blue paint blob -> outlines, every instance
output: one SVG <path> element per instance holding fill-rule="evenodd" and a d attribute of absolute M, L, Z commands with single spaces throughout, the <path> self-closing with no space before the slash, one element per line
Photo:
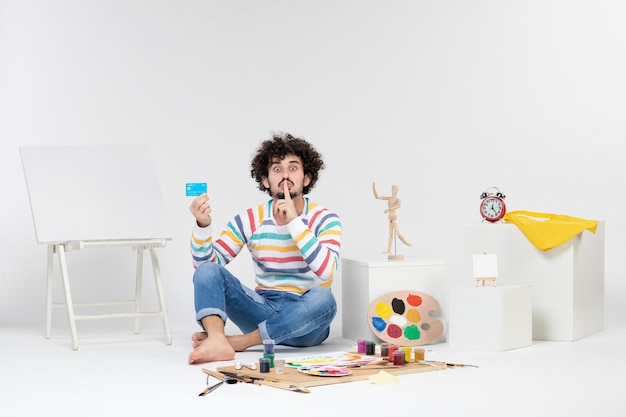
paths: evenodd
<path fill-rule="evenodd" d="M 385 320 L 379 317 L 372 317 L 372 325 L 376 330 L 380 332 L 384 330 L 386 328 L 386 324 Z"/>

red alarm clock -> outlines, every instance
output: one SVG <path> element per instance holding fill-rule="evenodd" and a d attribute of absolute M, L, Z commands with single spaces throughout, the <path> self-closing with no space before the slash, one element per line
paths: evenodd
<path fill-rule="evenodd" d="M 492 223 L 500 221 L 506 213 L 506 206 L 504 200 L 507 197 L 496 187 L 490 187 L 481 194 L 480 213 L 483 219 Z"/>

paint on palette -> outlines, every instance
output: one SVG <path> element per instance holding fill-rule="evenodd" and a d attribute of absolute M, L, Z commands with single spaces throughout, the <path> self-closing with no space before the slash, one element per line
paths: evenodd
<path fill-rule="evenodd" d="M 408 345 L 412 346 L 426 344 L 438 338 L 443 332 L 443 323 L 435 317 L 441 312 L 438 301 L 428 294 L 414 291 L 396 291 L 379 297 L 371 303 L 368 312 L 368 323 L 373 333 L 386 342 Z"/>

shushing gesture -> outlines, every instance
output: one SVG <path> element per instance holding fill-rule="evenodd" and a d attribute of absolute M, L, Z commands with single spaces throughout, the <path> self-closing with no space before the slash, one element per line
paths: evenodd
<path fill-rule="evenodd" d="M 284 199 L 276 199 L 274 205 L 273 214 L 275 221 L 277 225 L 285 225 L 297 217 L 297 213 L 295 205 L 290 195 L 289 188 L 289 181 L 284 179 L 283 183 Z"/>
<path fill-rule="evenodd" d="M 206 227 L 210 225 L 212 220 L 211 215 L 211 208 L 208 196 L 205 192 L 197 197 L 193 200 L 190 206 L 190 210 L 193 215 L 196 219 L 198 226 L 202 227 Z"/>

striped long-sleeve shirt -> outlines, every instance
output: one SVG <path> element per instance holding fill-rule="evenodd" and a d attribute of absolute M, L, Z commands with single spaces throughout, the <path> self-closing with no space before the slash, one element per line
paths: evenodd
<path fill-rule="evenodd" d="M 235 258 L 245 245 L 251 254 L 256 278 L 257 288 L 270 289 L 303 293 L 308 289 L 317 286 L 330 287 L 339 265 L 342 226 L 338 215 L 324 207 L 310 201 L 305 196 L 305 206 L 302 214 L 287 225 L 277 226 L 273 220 L 272 211 L 273 200 L 242 212 L 229 221 L 217 240 L 212 240 L 212 226 L 202 228 L 196 225 L 192 232 L 190 245 L 194 268 L 205 262 L 215 262 L 225 265 Z"/>

